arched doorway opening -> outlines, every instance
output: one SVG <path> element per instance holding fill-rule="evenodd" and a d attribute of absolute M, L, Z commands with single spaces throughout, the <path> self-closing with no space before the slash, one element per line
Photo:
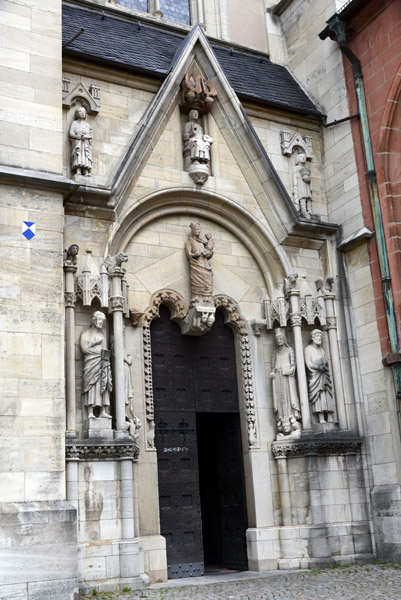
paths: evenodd
<path fill-rule="evenodd" d="M 178 325 L 171 320 L 168 308 L 160 306 L 160 317 L 153 320 L 151 326 L 152 367 L 155 422 L 155 442 L 158 458 L 159 497 L 161 534 L 166 538 L 168 570 L 169 578 L 196 576 L 204 573 L 204 568 L 247 570 L 246 537 L 247 521 L 234 342 L 233 331 L 224 324 L 224 316 L 220 311 L 216 311 L 216 321 L 210 332 L 201 337 L 182 336 Z"/>

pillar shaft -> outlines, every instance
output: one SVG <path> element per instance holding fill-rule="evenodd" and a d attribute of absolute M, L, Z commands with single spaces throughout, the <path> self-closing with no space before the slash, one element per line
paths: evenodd
<path fill-rule="evenodd" d="M 120 490 L 121 512 L 122 535 L 122 539 L 131 539 L 135 537 L 134 528 L 134 512 L 133 508 L 134 504 L 133 493 L 133 478 L 132 459 L 122 459 L 120 462 Z"/>
<path fill-rule="evenodd" d="M 122 280 L 123 275 L 120 271 L 109 274 L 112 278 L 111 308 L 113 315 L 114 353 L 114 379 L 116 430 L 115 437 L 121 437 L 126 430 L 125 415 L 125 399 L 124 395 L 125 391 L 124 378 L 124 351 L 123 328 L 123 311 Z"/>
<path fill-rule="evenodd" d="M 311 421 L 310 412 L 308 391 L 306 374 L 304 356 L 301 325 L 301 315 L 299 309 L 299 290 L 293 289 L 290 293 L 290 298 L 291 314 L 290 318 L 293 332 L 297 372 L 300 400 L 302 420 L 303 430 L 311 430 Z"/>
<path fill-rule="evenodd" d="M 336 401 L 338 421 L 340 429 L 347 429 L 347 423 L 345 407 L 345 402 L 340 359 L 338 346 L 337 331 L 337 325 L 336 318 L 334 314 L 334 295 L 326 295 L 325 298 L 326 320 L 329 339 L 330 350 L 332 366 L 333 379 Z"/>
<path fill-rule="evenodd" d="M 65 267 L 65 320 L 66 342 L 66 433 L 67 437 L 74 437 L 76 434 L 76 405 L 75 382 L 75 306 L 74 275 L 77 267 Z"/>

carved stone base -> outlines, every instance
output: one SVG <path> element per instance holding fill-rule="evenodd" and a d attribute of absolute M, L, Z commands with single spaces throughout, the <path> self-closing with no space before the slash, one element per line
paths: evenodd
<path fill-rule="evenodd" d="M 314 432 L 321 433 L 334 432 L 338 432 L 339 430 L 339 426 L 338 422 L 330 422 L 325 423 L 312 423 L 312 428 Z"/>
<path fill-rule="evenodd" d="M 216 308 L 214 304 L 209 304 L 197 303 L 190 308 L 188 314 L 180 324 L 182 334 L 186 335 L 199 336 L 208 332 L 212 326 L 215 320 L 215 316 Z"/>
<path fill-rule="evenodd" d="M 83 438 L 88 439 L 102 438 L 103 439 L 113 439 L 112 419 L 107 417 L 96 417 L 98 418 L 87 419 L 84 423 L 82 434 Z"/>
<path fill-rule="evenodd" d="M 195 183 L 201 185 L 206 182 L 208 178 L 210 173 L 209 167 L 207 164 L 197 163 L 189 166 L 187 170 L 188 174 Z"/>

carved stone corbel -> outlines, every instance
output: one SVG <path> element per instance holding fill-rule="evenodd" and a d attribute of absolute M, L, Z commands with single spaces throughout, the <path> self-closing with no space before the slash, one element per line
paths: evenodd
<path fill-rule="evenodd" d="M 199 336 L 208 332 L 212 326 L 215 320 L 215 316 L 216 308 L 214 304 L 195 303 L 189 310 L 188 314 L 185 319 L 179 322 L 182 334 L 186 335 Z"/>

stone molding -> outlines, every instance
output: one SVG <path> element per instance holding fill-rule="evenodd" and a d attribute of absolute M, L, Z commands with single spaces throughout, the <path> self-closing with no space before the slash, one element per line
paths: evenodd
<path fill-rule="evenodd" d="M 358 437 L 351 437 L 343 438 L 339 436 L 335 438 L 330 438 L 326 435 L 325 439 L 319 439 L 310 437 L 294 441 L 289 440 L 272 442 L 271 447 L 274 459 L 284 458 L 299 457 L 311 455 L 328 456 L 335 455 L 358 454 L 362 443 L 362 438 Z"/>
<path fill-rule="evenodd" d="M 66 460 L 114 460 L 129 459 L 137 461 L 139 456 L 139 444 L 134 440 L 113 440 L 109 441 L 89 440 L 76 440 L 66 439 Z"/>

